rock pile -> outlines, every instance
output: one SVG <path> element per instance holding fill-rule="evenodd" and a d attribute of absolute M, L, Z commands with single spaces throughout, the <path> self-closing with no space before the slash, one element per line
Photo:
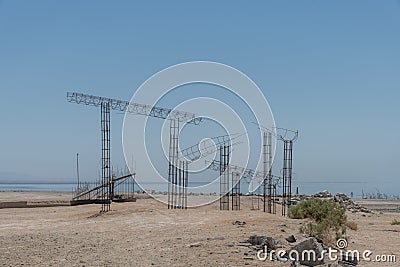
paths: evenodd
<path fill-rule="evenodd" d="M 292 200 L 293 204 L 296 204 L 301 201 L 304 200 L 315 198 L 325 199 L 333 202 L 337 203 L 346 210 L 354 213 L 357 212 L 371 213 L 372 211 L 362 206 L 355 202 L 345 194 L 341 193 L 336 193 L 338 194 L 333 195 L 326 190 L 325 190 L 312 195 L 304 195 L 293 197 Z"/>
<path fill-rule="evenodd" d="M 347 210 L 351 212 L 360 212 L 371 213 L 372 211 L 362 206 L 355 202 L 351 199 L 345 194 L 339 193 L 337 193 L 333 198 L 334 201 L 343 207 Z"/>

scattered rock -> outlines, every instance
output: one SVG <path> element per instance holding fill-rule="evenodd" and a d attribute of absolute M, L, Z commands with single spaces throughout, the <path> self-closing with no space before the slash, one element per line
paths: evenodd
<path fill-rule="evenodd" d="M 301 241 L 290 250 L 289 255 L 293 257 L 292 258 L 297 256 L 298 254 L 299 256 L 299 263 L 303 265 L 310 266 L 315 266 L 320 265 L 324 263 L 323 258 L 321 256 L 324 250 L 323 246 L 316 239 L 312 237 L 305 239 Z M 307 252 L 311 252 L 312 253 L 307 253 Z"/>
<path fill-rule="evenodd" d="M 261 236 L 253 235 L 255 236 L 250 236 L 248 240 L 246 241 L 252 245 L 262 245 L 262 244 L 264 241 L 266 237 L 267 236 Z"/>
<path fill-rule="evenodd" d="M 249 247 L 253 245 L 252 243 L 246 242 L 240 242 L 242 243 L 238 243 L 237 246 L 242 246 Z"/>
<path fill-rule="evenodd" d="M 328 190 L 323 190 L 325 191 L 319 192 L 313 195 L 314 198 L 327 198 L 332 197 L 332 194 L 329 193 Z"/>
<path fill-rule="evenodd" d="M 253 235 L 255 236 L 250 236 L 248 240 L 246 241 L 253 245 L 262 246 L 260 247 L 268 246 L 266 247 L 270 250 L 274 250 L 281 247 L 281 245 L 276 242 L 272 237 L 265 236 L 261 236 Z"/>
<path fill-rule="evenodd" d="M 222 240 L 226 239 L 223 237 L 211 237 L 206 239 L 209 241 L 216 240 Z"/>
<path fill-rule="evenodd" d="M 203 244 L 201 242 L 197 242 L 195 243 L 190 244 L 187 246 L 192 247 L 199 247 Z"/>
<path fill-rule="evenodd" d="M 290 243 L 295 243 L 296 241 L 296 237 L 295 239 L 294 235 L 291 235 L 285 238 L 287 242 L 288 241 Z"/>

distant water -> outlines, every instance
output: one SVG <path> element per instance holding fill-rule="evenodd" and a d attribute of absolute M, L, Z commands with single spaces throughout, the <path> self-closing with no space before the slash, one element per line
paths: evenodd
<path fill-rule="evenodd" d="M 361 198 L 365 193 L 372 194 L 378 194 L 376 193 L 386 194 L 389 196 L 400 196 L 400 188 L 390 183 L 383 183 L 378 181 L 377 183 L 365 182 L 292 182 L 292 192 L 296 194 L 296 188 L 299 187 L 299 194 L 311 194 L 325 190 L 327 190 L 332 193 L 344 193 L 350 196 L 353 192 L 353 198 Z"/>
<path fill-rule="evenodd" d="M 0 182 L 0 190 L 3 191 L 67 191 L 71 192 L 76 186 L 76 184 L 72 183 L 40 183 L 18 184 L 1 184 Z"/>
<path fill-rule="evenodd" d="M 332 193 L 336 193 L 339 192 L 344 193 L 350 196 L 352 192 L 354 197 L 361 197 L 363 191 L 366 193 L 374 193 L 378 192 L 392 196 L 398 196 L 400 193 L 398 188 L 386 184 L 374 185 L 369 183 L 349 182 L 293 182 L 292 187 L 292 193 L 295 194 L 298 188 L 299 194 L 312 194 L 323 190 L 327 190 Z M 76 183 L 30 183 L 22 184 L 0 183 L 0 191 L 61 191 L 72 192 L 76 187 Z M 136 183 L 135 186 L 135 190 L 139 190 L 144 189 L 164 192 L 168 190 L 167 185 L 159 183 L 143 183 L 140 188 Z M 197 193 L 201 192 L 206 193 L 219 192 L 219 183 L 215 184 L 206 191 L 201 187 L 193 190 L 189 188 L 189 192 L 193 192 Z M 248 184 L 242 182 L 241 189 L 241 193 L 247 193 Z M 190 183 L 190 186 L 200 186 L 205 184 L 203 183 L 198 183 Z M 279 195 L 282 189 L 278 188 L 277 192 Z"/>

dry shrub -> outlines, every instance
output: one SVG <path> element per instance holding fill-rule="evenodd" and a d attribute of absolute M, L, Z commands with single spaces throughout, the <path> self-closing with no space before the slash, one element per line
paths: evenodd
<path fill-rule="evenodd" d="M 347 218 L 345 214 L 345 210 L 338 204 L 327 200 L 319 199 L 311 199 L 302 201 L 295 205 L 290 207 L 288 214 L 290 218 L 297 219 L 311 219 L 312 221 L 301 226 L 300 231 L 301 233 L 318 238 L 329 244 L 335 244 L 336 240 L 340 238 L 346 238 L 346 223 L 349 223 L 349 228 L 352 229 L 358 226 L 353 222 L 347 222 Z"/>

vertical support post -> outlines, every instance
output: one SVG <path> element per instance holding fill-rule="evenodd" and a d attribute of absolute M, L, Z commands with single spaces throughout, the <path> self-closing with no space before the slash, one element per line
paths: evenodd
<path fill-rule="evenodd" d="M 287 142 L 288 141 L 284 140 L 284 154 L 283 165 L 282 184 L 282 206 L 281 215 L 284 216 L 286 215 L 286 204 L 287 186 Z"/>
<path fill-rule="evenodd" d="M 80 184 L 79 169 L 79 153 L 77 153 L 76 156 L 76 165 L 77 171 L 76 169 L 77 173 L 77 191 L 79 194 L 80 190 Z"/>
<path fill-rule="evenodd" d="M 276 184 L 275 184 L 271 186 L 272 188 L 272 202 L 273 200 L 272 207 L 272 213 L 275 214 L 276 214 L 276 203 L 275 201 L 277 193 Z"/>
<path fill-rule="evenodd" d="M 292 188 L 292 161 L 293 145 L 293 141 L 291 140 L 284 140 L 284 149 L 283 180 L 283 184 L 282 205 L 282 215 L 286 217 L 287 211 L 291 204 Z"/>
<path fill-rule="evenodd" d="M 184 189 L 185 197 L 185 209 L 187 209 L 187 190 L 189 183 L 189 164 L 186 160 L 185 164 L 186 162 L 185 178 L 185 185 Z"/>
<path fill-rule="evenodd" d="M 229 185 L 229 164 L 230 150 L 230 146 L 224 146 L 224 151 L 225 157 L 224 162 L 225 166 L 224 170 L 225 190 L 226 194 L 224 196 L 225 200 L 224 201 L 225 205 L 224 209 L 227 210 L 229 210 L 229 192 L 230 194 Z"/>
<path fill-rule="evenodd" d="M 292 177 L 293 171 L 292 173 L 293 164 L 292 166 L 293 150 L 293 141 L 291 140 L 289 141 L 288 158 L 288 198 L 287 202 L 288 208 L 291 206 L 292 202 Z"/>
<path fill-rule="evenodd" d="M 240 174 L 236 172 L 232 172 L 232 210 L 240 210 Z"/>
<path fill-rule="evenodd" d="M 175 120 L 174 135 L 173 137 L 175 141 L 174 142 L 174 149 L 173 147 L 174 153 L 174 162 L 175 170 L 174 174 L 175 174 L 174 180 L 175 180 L 174 184 L 175 188 L 174 204 L 174 208 L 175 210 L 178 206 L 179 186 L 178 188 L 179 170 L 179 160 L 178 156 L 179 150 L 178 152 L 179 140 L 179 120 Z"/>
<path fill-rule="evenodd" d="M 223 146 L 220 146 L 219 151 L 220 161 L 219 159 L 220 169 L 220 203 L 220 210 L 223 210 L 223 197 L 224 193 L 223 188 L 224 188 L 223 173 L 224 169 L 223 154 Z"/>
<path fill-rule="evenodd" d="M 184 161 L 179 161 L 179 192 L 178 205 L 180 209 L 187 209 L 187 196 L 188 176 L 188 162 L 183 160 Z"/>
<path fill-rule="evenodd" d="M 132 192 L 131 197 L 133 200 L 135 193 L 135 176 L 133 176 L 135 175 L 131 176 L 132 180 L 131 191 Z"/>
<path fill-rule="evenodd" d="M 263 135 L 263 173 L 264 177 L 262 185 L 263 185 L 263 212 L 266 212 L 267 200 L 267 191 L 268 177 L 267 150 L 267 132 L 264 132 Z"/>
<path fill-rule="evenodd" d="M 220 146 L 220 210 L 229 210 L 229 174 L 229 154 L 230 150 L 229 146 Z"/>
<path fill-rule="evenodd" d="M 268 174 L 268 202 L 267 200 L 268 206 L 268 212 L 271 213 L 272 211 L 271 205 L 275 205 L 275 202 L 273 202 L 272 195 L 273 194 L 272 189 L 273 185 L 271 184 L 273 183 L 272 178 L 273 180 L 272 171 L 272 158 L 273 154 L 272 147 L 272 133 L 267 133 L 267 148 L 268 166 L 268 170 L 267 168 Z"/>
<path fill-rule="evenodd" d="M 167 196 L 168 200 L 168 209 L 171 209 L 171 194 L 172 184 L 171 186 L 172 180 L 172 158 L 172 121 L 170 121 L 169 141 L 169 148 L 168 167 L 168 192 Z"/>
<path fill-rule="evenodd" d="M 110 106 L 109 102 L 101 102 L 101 122 L 102 144 L 102 167 L 101 165 L 102 171 L 102 181 L 101 204 L 102 202 L 101 212 L 106 212 L 110 210 L 111 198 L 111 189 L 112 191 L 111 184 L 111 162 L 110 155 L 111 157 L 110 150 Z"/>
<path fill-rule="evenodd" d="M 185 196 L 184 194 L 185 192 L 184 188 L 185 186 L 184 182 L 185 178 L 185 161 L 179 161 L 179 176 L 178 185 L 179 191 L 178 206 L 181 210 L 182 209 L 184 208 Z"/>
<path fill-rule="evenodd" d="M 266 212 L 271 213 L 272 211 L 272 133 L 266 132 L 264 132 L 263 137 L 263 165 L 264 169 L 263 194 L 264 204 L 263 211 Z"/>
<path fill-rule="evenodd" d="M 179 151 L 178 150 L 179 142 L 178 138 L 179 134 L 179 121 L 175 120 L 170 120 L 170 136 L 169 155 L 169 159 L 168 182 L 168 208 L 173 209 L 177 208 L 177 205 L 180 205 L 180 191 L 179 193 L 181 180 L 181 175 L 178 156 Z"/>
<path fill-rule="evenodd" d="M 252 190 L 253 190 L 251 194 L 252 206 L 251 210 L 259 210 L 260 208 L 259 201 L 260 201 L 259 197 L 260 191 L 259 193 L 260 187 L 256 187 L 258 188 L 254 189 L 254 183 L 252 183 Z"/>

